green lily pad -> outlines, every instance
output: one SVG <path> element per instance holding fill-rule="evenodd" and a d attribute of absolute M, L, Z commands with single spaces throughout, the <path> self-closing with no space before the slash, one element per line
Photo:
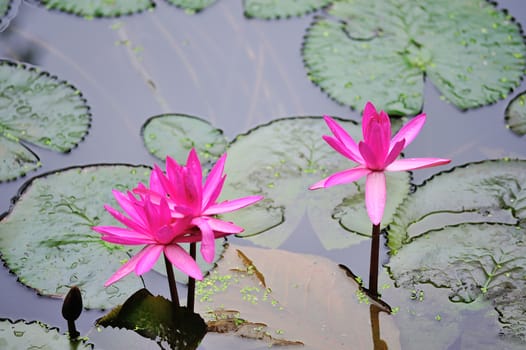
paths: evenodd
<path fill-rule="evenodd" d="M 97 324 L 106 327 L 113 327 L 122 328 L 135 331 L 141 335 L 157 342 L 165 342 L 170 345 L 171 349 L 189 350 L 196 349 L 207 331 L 207 326 L 203 319 L 197 314 L 189 311 L 186 307 L 180 307 L 174 308 L 172 302 L 160 296 L 154 296 L 144 288 L 135 293 L 121 305 L 113 309 L 105 316 L 97 321 Z"/>
<path fill-rule="evenodd" d="M 29 149 L 15 141 L 5 138 L 0 138 L 0 181 L 7 181 L 12 180 L 20 176 L 23 176 L 29 172 L 38 168 L 41 164 L 37 155 L 35 154 Z"/>
<path fill-rule="evenodd" d="M 234 331 L 236 335 L 247 336 L 244 324 L 257 333 L 249 333 L 251 338 L 256 338 L 259 330 L 261 339 L 269 345 L 296 345 L 298 349 L 373 349 L 373 343 L 381 339 L 391 349 L 400 349 L 399 333 L 390 314 L 383 312 L 363 292 L 354 278 L 350 277 L 331 260 L 318 256 L 293 253 L 280 250 L 230 245 L 226 250 L 224 256 L 210 275 L 196 285 L 196 307 L 207 320 L 210 328 L 222 320 L 221 314 L 230 313 L 238 327 Z M 225 331 L 230 329 L 225 326 Z"/>
<path fill-rule="evenodd" d="M 253 129 L 246 134 L 238 136 L 229 147 L 226 168 L 227 179 L 223 192 L 224 198 L 235 198 L 252 194 L 264 195 L 265 199 L 251 207 L 223 216 L 246 229 L 243 235 L 258 244 L 269 247 L 278 247 L 293 234 L 304 217 L 308 218 L 323 246 L 327 249 L 343 248 L 362 241 L 370 235 L 371 225 L 365 209 L 364 181 L 315 191 L 308 191 L 308 186 L 337 171 L 356 166 L 354 162 L 348 161 L 326 144 L 321 135 L 329 133 L 323 118 L 315 117 L 301 117 L 280 119 Z M 388 181 L 388 198 L 383 223 L 388 225 L 396 208 L 409 193 L 409 173 L 387 173 Z M 357 139 L 361 138 L 361 126 L 351 121 L 341 120 L 342 124 L 351 135 Z"/>
<path fill-rule="evenodd" d="M 515 225 L 526 227 L 526 208 L 524 204 L 526 196 L 526 160 L 491 160 L 475 163 L 471 163 L 434 176 L 416 189 L 401 205 L 396 213 L 388 231 L 388 245 L 393 253 L 416 237 L 420 236 L 432 230 L 440 229 L 446 226 L 463 223 L 492 222 Z"/>
<path fill-rule="evenodd" d="M 114 17 L 127 15 L 152 9 L 155 7 L 155 3 L 150 0 L 78 0 L 74 1 L 64 0 L 40 0 L 40 3 L 48 8 L 89 18 L 98 17 Z"/>
<path fill-rule="evenodd" d="M 225 152 L 227 141 L 223 134 L 222 130 L 214 128 L 210 123 L 202 119 L 188 115 L 178 114 L 165 114 L 149 118 L 143 126 L 141 132 L 146 147 L 151 154 L 164 161 L 166 156 L 170 156 L 179 162 L 185 164 L 190 149 L 195 148 L 204 167 L 210 168 L 221 155 Z"/>
<path fill-rule="evenodd" d="M 78 144 L 86 135 L 90 126 L 91 116 L 86 101 L 76 88 L 63 81 L 59 81 L 58 78 L 34 68 L 8 61 L 0 61 L 0 138 L 9 140 L 11 142 L 2 142 L 6 147 L 0 171 L 0 181 L 12 179 L 26 173 L 28 168 L 33 169 L 39 165 L 37 156 L 29 155 L 28 149 L 20 143 L 27 142 L 45 148 L 61 152 L 68 152 Z"/>
<path fill-rule="evenodd" d="M 134 187 L 140 181 L 146 181 L 150 172 L 149 168 L 124 165 L 98 165 L 94 166 L 72 168 L 43 175 L 32 180 L 24 186 L 18 199 L 7 215 L 2 218 L 0 226 L 0 252 L 8 268 L 18 276 L 20 282 L 37 290 L 39 294 L 55 297 L 62 297 L 69 291 L 69 287 L 76 285 L 81 289 L 85 307 L 90 308 L 108 308 L 123 302 L 133 291 L 144 286 L 140 279 L 128 277 L 105 289 L 104 283 L 131 255 L 131 250 L 126 247 L 106 243 L 100 239 L 100 235 L 90 229 L 95 225 L 115 225 L 115 220 L 102 208 L 105 202 L 117 208 L 111 190 L 115 188 L 122 190 Z"/>
<path fill-rule="evenodd" d="M 8 350 L 23 349 L 62 350 L 60 349 L 69 350 L 74 349 L 78 350 L 89 349 L 93 349 L 93 345 L 86 344 L 84 340 L 71 342 L 67 336 L 59 333 L 57 328 L 52 328 L 40 322 L 33 322 L 27 323 L 23 321 L 19 321 L 13 322 L 6 319 L 0 319 L 0 348 Z"/>
<path fill-rule="evenodd" d="M 1 32 L 7 28 L 10 22 L 14 16 L 15 16 L 20 3 L 20 0 L 0 0 L 0 32 Z"/>
<path fill-rule="evenodd" d="M 345 1 L 335 1 L 328 11 L 331 18 L 325 17 L 316 18 L 308 30 L 303 47 L 303 55 L 309 78 L 332 98 L 339 102 L 357 109 L 362 109 L 367 100 L 374 100 L 377 107 L 391 114 L 416 114 L 421 110 L 423 102 L 423 84 L 424 74 L 434 83 L 446 100 L 462 109 L 473 108 L 491 103 L 507 96 L 511 90 L 519 84 L 526 65 L 526 45 L 519 26 L 508 14 L 495 8 L 495 5 L 485 0 L 447 0 L 438 2 L 431 0 L 420 1 L 408 0 L 349 0 Z"/>
<path fill-rule="evenodd" d="M 392 257 L 389 263 L 391 275 L 397 285 L 409 290 L 419 290 L 421 284 L 429 283 L 436 287 L 445 288 L 449 291 L 449 299 L 454 302 L 471 303 L 479 299 L 478 307 L 493 308 L 499 313 L 494 313 L 493 317 L 498 317 L 501 329 L 493 329 L 494 334 L 504 334 L 511 338 L 519 338 L 522 342 L 526 342 L 526 305 L 523 301 L 526 297 L 526 248 L 524 230 L 514 225 L 480 223 L 482 224 L 463 224 L 429 232 L 416 238 L 408 244 L 399 249 L 398 254 Z"/>
<path fill-rule="evenodd" d="M 204 9 L 212 5 L 217 0 L 167 0 L 167 2 L 172 4 L 183 9 L 188 13 L 193 14 L 203 10 Z"/>
<path fill-rule="evenodd" d="M 507 126 L 516 134 L 522 136 L 526 134 L 526 91 L 521 93 L 512 100 L 507 107 L 505 113 L 505 117 Z"/>
<path fill-rule="evenodd" d="M 244 0 L 245 16 L 264 19 L 270 19 L 285 18 L 295 16 L 300 16 L 319 9 L 324 6 L 328 5 L 332 0 L 305 0 L 301 1 L 293 0 Z"/>

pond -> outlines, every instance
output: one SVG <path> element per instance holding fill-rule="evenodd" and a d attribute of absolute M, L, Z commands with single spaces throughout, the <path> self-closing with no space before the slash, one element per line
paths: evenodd
<path fill-rule="evenodd" d="M 194 14 L 165 0 L 127 2 L 143 8 L 104 17 L 72 14 L 53 7 L 61 1 L 0 1 L 0 131 L 0 213 L 0 255 L 5 265 L 0 272 L 0 344 L 16 348 L 7 320 L 37 321 L 66 333 L 68 325 L 61 315 L 62 299 L 72 285 L 80 286 L 86 308 L 77 321 L 78 331 L 97 349 L 157 349 L 160 345 L 131 331 L 94 326 L 96 320 L 144 286 L 154 295 L 170 296 L 162 265 L 140 278 L 131 275 L 105 289 L 103 284 L 127 258 L 126 251 L 103 245 L 91 225 L 115 225 L 102 206 L 112 200 L 111 188 L 126 189 L 148 179 L 149 169 L 169 155 L 184 163 L 189 149 L 195 146 L 206 170 L 227 150 L 225 199 L 257 194 L 265 195 L 263 203 L 223 217 L 245 227 L 245 237 L 229 236 L 226 251 L 218 241 L 215 260 L 224 255 L 208 278 L 209 284 L 197 284 L 196 309 L 202 314 L 219 307 L 241 311 L 236 317 L 267 324 L 257 340 L 208 332 L 198 349 L 264 349 L 278 339 L 304 342 L 289 348 L 396 349 L 522 349 L 526 343 L 526 250 L 523 238 L 525 230 L 526 147 L 524 137 L 518 135 L 526 117 L 524 104 L 525 42 L 520 26 L 526 25 L 526 4 L 519 0 L 481 1 L 305 0 L 307 13 L 287 13 L 289 1 L 272 1 L 283 18 L 258 19 L 266 1 L 233 0 L 195 1 L 209 6 Z M 388 176 L 388 199 L 382 224 L 380 293 L 394 313 L 376 312 L 352 276 L 369 281 L 370 224 L 365 208 L 364 181 L 308 192 L 308 187 L 332 173 L 354 166 L 322 141 L 330 132 L 321 116 L 335 116 L 356 140 L 361 140 L 361 112 L 367 100 L 388 111 L 395 129 L 421 112 L 428 114 L 424 128 L 403 153 L 404 157 L 437 157 L 451 159 L 450 164 Z M 111 9 L 121 1 L 79 1 Z M 516 107 L 523 119 L 506 121 L 506 112 Z M 20 81 L 32 85 L 17 96 L 12 89 Z M 177 284 L 182 300 L 186 300 L 186 285 Z M 209 288 L 225 283 L 228 293 Z M 339 27 L 342 19 L 351 18 L 343 31 Z M 254 278 L 253 267 L 266 281 Z M 447 46 L 456 39 L 461 45 Z"/>

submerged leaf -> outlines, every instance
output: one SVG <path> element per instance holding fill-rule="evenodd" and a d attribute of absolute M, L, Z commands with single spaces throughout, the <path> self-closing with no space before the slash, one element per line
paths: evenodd
<path fill-rule="evenodd" d="M 505 117 L 507 125 L 515 134 L 522 136 L 526 134 L 526 90 L 514 98 L 508 105 L 505 112 Z"/>
<path fill-rule="evenodd" d="M 57 297 L 63 297 L 72 285 L 76 285 L 81 289 L 85 307 L 90 308 L 107 308 L 122 302 L 132 291 L 142 287 L 141 279 L 136 278 L 127 278 L 105 289 L 104 283 L 131 255 L 130 250 L 121 246 L 107 243 L 100 239 L 100 235 L 90 229 L 94 225 L 114 225 L 114 220 L 103 208 L 104 202 L 117 207 L 111 192 L 113 188 L 121 190 L 131 189 L 140 181 L 146 181 L 150 172 L 150 168 L 122 165 L 99 165 L 79 168 L 72 168 L 43 175 L 32 180 L 25 185 L 10 212 L 2 218 L 0 226 L 0 252 L 8 268 L 19 277 L 20 282 L 37 290 L 39 294 Z"/>
<path fill-rule="evenodd" d="M 343 248 L 359 242 L 370 234 L 371 224 L 365 209 L 364 181 L 334 187 L 318 191 L 308 191 L 308 187 L 331 173 L 356 166 L 354 162 L 348 161 L 326 144 L 320 136 L 329 132 L 322 118 L 314 117 L 280 119 L 253 129 L 246 134 L 238 136 L 229 147 L 226 167 L 227 179 L 223 193 L 225 198 L 234 198 L 251 194 L 263 195 L 265 199 L 255 205 L 224 217 L 245 228 L 244 236 L 263 246 L 278 247 L 297 230 L 303 218 L 307 217 L 323 245 L 327 249 Z M 384 224 L 388 224 L 394 211 L 409 192 L 409 174 L 402 172 L 387 174 L 389 184 L 386 208 L 384 216 Z M 359 138 L 361 134 L 361 127 L 350 121 L 340 121 L 353 137 Z"/>
<path fill-rule="evenodd" d="M 84 340 L 72 341 L 65 335 L 60 334 L 56 328 L 52 328 L 40 322 L 33 322 L 27 323 L 23 321 L 19 321 L 13 322 L 6 319 L 0 319 L 0 349 L 19 349 L 68 350 L 74 349 L 77 350 L 86 350 L 95 348 L 90 344 L 86 344 Z"/>
<path fill-rule="evenodd" d="M 371 329 L 371 306 L 368 299 L 361 291 L 359 285 L 332 261 L 318 256 L 300 254 L 283 251 L 230 245 L 214 271 L 201 282 L 197 284 L 196 293 L 197 307 L 204 314 L 208 310 L 219 310 L 219 315 L 224 310 L 238 310 L 231 316 L 240 325 L 247 321 L 259 323 L 250 327 L 266 330 L 273 339 L 265 339 L 270 343 L 280 339 L 288 342 L 303 342 L 302 349 L 373 349 L 373 341 L 381 339 L 392 349 L 400 348 L 398 333 L 391 316 L 377 309 L 373 309 L 373 321 L 377 318 L 376 329 Z M 256 274 L 249 270 L 244 269 L 244 262 L 238 255 L 237 250 L 242 252 L 265 278 L 267 287 L 263 286 Z M 217 322 L 217 311 L 207 315 Z"/>
<path fill-rule="evenodd" d="M 496 9 L 495 5 L 485 0 L 447 0 L 438 2 L 433 0 L 416 1 L 412 0 L 358 0 L 344 1 L 338 0 L 329 8 L 328 13 L 332 18 L 317 18 L 309 29 L 304 41 L 303 54 L 309 78 L 337 101 L 355 108 L 362 108 L 368 100 L 374 99 L 376 105 L 390 114 L 416 114 L 421 110 L 423 101 L 423 84 L 424 74 L 433 82 L 446 99 L 461 109 L 472 108 L 488 104 L 507 96 L 511 90 L 518 85 L 526 66 L 526 46 L 519 27 L 505 12 Z"/>
<path fill-rule="evenodd" d="M 124 15 L 128 15 L 154 8 L 155 4 L 152 0 L 78 0 L 74 1 L 66 0 L 39 0 L 41 4 L 48 8 L 89 18 L 98 17 L 115 17 Z"/>
<path fill-rule="evenodd" d="M 2 157 L 2 167 L 0 171 L 0 181 L 15 178 L 25 173 L 28 169 L 28 163 L 33 163 L 29 169 L 35 168 L 38 163 L 38 158 L 28 156 L 28 152 L 21 144 L 17 147 L 11 143 L 27 142 L 45 148 L 61 152 L 68 152 L 78 144 L 86 135 L 90 126 L 91 116 L 86 101 L 78 90 L 64 81 L 60 81 L 48 73 L 13 62 L 0 60 L 0 138 L 10 140 L 1 142 L 7 146 L 2 152 L 7 152 Z"/>
<path fill-rule="evenodd" d="M 417 238 L 400 249 L 397 255 L 391 258 L 389 265 L 391 274 L 397 285 L 409 290 L 419 290 L 420 284 L 429 283 L 437 287 L 449 289 L 449 300 L 456 302 L 471 303 L 478 299 L 488 302 L 485 308 L 491 308 L 491 304 L 497 311 L 502 330 L 494 330 L 495 334 L 502 333 L 512 338 L 517 337 L 526 342 L 526 271 L 526 246 L 523 229 L 513 225 L 495 224 L 464 224 L 456 226 L 448 226 L 443 229 L 429 232 Z"/>
<path fill-rule="evenodd" d="M 446 226 L 462 223 L 485 222 L 495 222 L 509 224 L 515 224 L 526 228 L 526 160 L 491 160 L 475 163 L 470 163 L 446 172 L 439 173 L 418 187 L 414 193 L 410 195 L 397 211 L 388 231 L 388 245 L 394 254 L 402 245 L 421 235 L 434 229 L 440 229 Z"/>
<path fill-rule="evenodd" d="M 113 309 L 105 316 L 97 321 L 97 324 L 106 327 L 110 327 L 123 328 L 134 331 L 143 336 L 158 342 L 164 342 L 170 345 L 171 349 L 189 350 L 196 349 L 207 330 L 207 325 L 199 315 L 190 311 L 185 307 L 174 307 L 172 302 L 161 296 L 153 296 L 147 289 L 141 289 L 136 292 L 121 305 Z"/>
<path fill-rule="evenodd" d="M 183 9 L 187 12 L 192 14 L 201 11 L 206 8 L 212 5 L 217 0 L 165 0 L 168 2 L 174 5 Z"/>
<path fill-rule="evenodd" d="M 149 118 L 143 126 L 141 133 L 145 144 L 149 152 L 158 158 L 164 161 L 166 156 L 170 156 L 184 165 L 189 151 L 193 148 L 195 148 L 202 162 L 205 166 L 209 167 L 225 152 L 227 141 L 223 134 L 222 130 L 214 128 L 210 123 L 202 119 L 196 117 L 180 114 L 165 114 Z"/>
<path fill-rule="evenodd" d="M 245 16 L 266 19 L 273 19 L 290 17 L 295 16 L 300 16 L 318 9 L 328 4 L 333 0 L 304 0 L 300 1 L 294 0 L 244 0 Z"/>

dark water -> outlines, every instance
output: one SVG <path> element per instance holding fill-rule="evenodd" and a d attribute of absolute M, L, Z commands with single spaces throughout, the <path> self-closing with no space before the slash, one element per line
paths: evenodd
<path fill-rule="evenodd" d="M 0 57 L 29 63 L 40 67 L 77 87 L 88 101 L 93 118 L 90 133 L 80 145 L 69 154 L 59 154 L 34 147 L 43 164 L 41 168 L 22 179 L 0 185 L 0 211 L 8 211 L 10 200 L 20 186 L 32 176 L 48 171 L 75 165 L 112 162 L 139 164 L 151 164 L 156 161 L 145 149 L 139 131 L 145 120 L 152 116 L 170 112 L 194 115 L 208 120 L 223 130 L 229 139 L 255 126 L 280 117 L 326 114 L 360 120 L 359 114 L 332 101 L 307 79 L 300 52 L 301 41 L 313 16 L 277 21 L 246 20 L 242 14 L 242 1 L 222 0 L 198 15 L 190 16 L 159 0 L 155 11 L 122 18 L 91 20 L 54 12 L 23 2 L 16 17 L 6 31 L 0 34 Z M 488 107 L 462 112 L 441 100 L 438 92 L 430 83 L 426 83 L 424 109 L 429 116 L 426 126 L 405 154 L 416 157 L 435 156 L 453 159 L 450 167 L 472 161 L 501 157 L 526 158 L 525 140 L 510 133 L 504 126 L 504 111 L 509 101 L 526 87 L 524 82 L 508 98 Z M 0 269 L 0 317 L 35 319 L 65 329 L 65 323 L 60 317 L 60 301 L 35 296 L 33 291 L 16 282 L 16 278 L 5 269 Z M 355 273 L 367 277 L 368 241 L 350 249 L 325 251 L 306 222 L 281 247 L 286 250 L 323 255 L 337 262 L 352 265 Z M 498 1 L 499 8 L 506 8 L 522 25 L 526 25 L 526 4 L 521 0 Z M 86 333 L 100 313 L 88 310 L 79 319 L 80 333 Z M 228 344 L 222 345 L 217 336 L 207 336 L 202 347 L 208 349 L 228 348 Z M 419 183 L 438 170 L 426 169 L 414 173 L 415 182 Z M 240 341 L 238 348 L 257 348 Z M 158 293 L 167 293 L 162 286 Z"/>

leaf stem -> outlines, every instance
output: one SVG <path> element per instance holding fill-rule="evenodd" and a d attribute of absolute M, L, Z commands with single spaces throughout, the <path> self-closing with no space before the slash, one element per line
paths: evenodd
<path fill-rule="evenodd" d="M 163 254 L 166 268 L 169 285 L 172 302 L 172 303 L 175 309 L 176 308 L 180 307 L 179 299 L 176 285 L 174 273 L 173 269 L 172 264 L 166 256 L 167 255 Z"/>
<path fill-rule="evenodd" d="M 194 312 L 195 298 L 195 279 L 191 277 L 189 277 L 188 286 L 187 303 L 187 307 L 189 311 L 193 313 Z M 190 243 L 190 255 L 195 261 L 196 257 L 196 244 L 197 243 L 194 242 Z"/>
<path fill-rule="evenodd" d="M 369 286 L 369 290 L 372 295 L 377 297 L 379 296 L 378 291 L 378 278 L 379 262 L 380 224 L 373 224 L 372 229 L 372 237 L 370 259 Z"/>

